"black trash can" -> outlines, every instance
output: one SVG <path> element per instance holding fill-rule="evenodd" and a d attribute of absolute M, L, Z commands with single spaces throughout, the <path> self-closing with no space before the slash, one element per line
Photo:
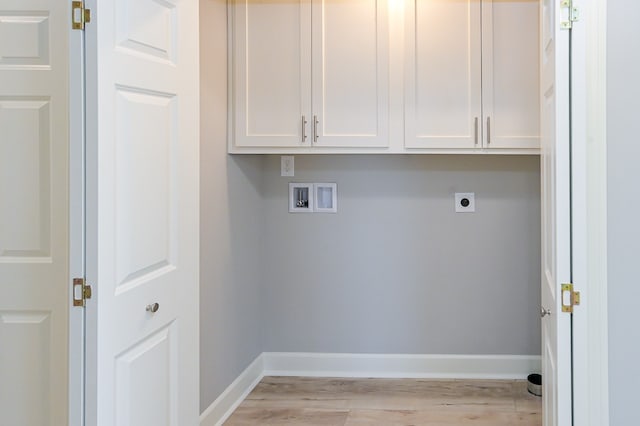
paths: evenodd
<path fill-rule="evenodd" d="M 527 388 L 528 392 L 536 396 L 542 396 L 542 378 L 541 374 L 534 373 L 527 376 Z"/>

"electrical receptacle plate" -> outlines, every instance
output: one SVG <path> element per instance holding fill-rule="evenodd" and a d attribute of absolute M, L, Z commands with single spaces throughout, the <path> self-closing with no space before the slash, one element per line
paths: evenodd
<path fill-rule="evenodd" d="M 294 176 L 294 157 L 292 156 L 281 156 L 281 176 L 292 177 Z"/>
<path fill-rule="evenodd" d="M 475 212 L 475 193 L 455 193 L 454 199 L 455 201 L 455 212 L 460 213 L 471 213 Z"/>

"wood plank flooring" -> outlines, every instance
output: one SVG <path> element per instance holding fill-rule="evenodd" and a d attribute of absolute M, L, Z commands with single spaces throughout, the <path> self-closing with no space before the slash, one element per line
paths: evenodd
<path fill-rule="evenodd" d="M 417 425 L 434 426 L 541 426 L 541 399 L 527 393 L 525 381 L 447 380 L 409 379 L 360 379 L 292 377 L 265 377 L 247 397 L 225 423 L 226 426 L 262 425 L 343 426 L 368 425 L 401 426 Z"/>

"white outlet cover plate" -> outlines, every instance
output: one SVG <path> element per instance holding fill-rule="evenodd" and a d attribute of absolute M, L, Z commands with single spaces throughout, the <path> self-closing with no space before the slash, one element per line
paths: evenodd
<path fill-rule="evenodd" d="M 455 212 L 460 213 L 471 213 L 475 212 L 475 193 L 455 193 Z M 465 207 L 462 204 L 462 200 L 465 198 L 469 200 L 469 205 Z"/>
<path fill-rule="evenodd" d="M 281 176 L 293 177 L 294 175 L 294 156 L 281 156 Z"/>

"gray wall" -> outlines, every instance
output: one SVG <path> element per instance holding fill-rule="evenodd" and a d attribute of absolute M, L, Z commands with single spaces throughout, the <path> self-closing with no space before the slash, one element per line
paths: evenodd
<path fill-rule="evenodd" d="M 201 353 L 200 408 L 205 410 L 235 378 L 262 352 L 260 289 L 262 265 L 262 242 L 265 228 L 261 194 L 258 185 L 261 181 L 263 158 L 256 156 L 226 156 L 226 104 L 227 100 L 226 69 L 226 0 L 201 0 L 201 8 L 201 184 L 201 272 L 200 307 Z"/>
<path fill-rule="evenodd" d="M 634 0 L 610 2 L 607 20 L 607 130 L 608 162 L 608 280 L 610 425 L 615 426 L 640 425 L 640 394 L 638 387 L 640 376 L 640 322 L 638 318 L 638 302 L 640 298 L 640 280 L 638 276 L 638 262 L 640 258 L 640 168 L 638 164 L 640 157 L 640 81 L 640 27 L 637 22 L 640 11 L 640 3 Z"/>
<path fill-rule="evenodd" d="M 280 156 L 267 156 L 264 189 L 266 219 L 264 293 L 265 351 L 303 351 L 369 353 L 471 354 L 540 354 L 539 306 L 540 282 L 540 197 L 538 157 L 444 156 L 295 156 L 296 178 L 280 178 Z M 287 199 L 288 182 L 338 182 L 338 214 L 288 214 Z M 457 192 L 476 192 L 477 213 L 473 214 L 454 214 L 453 192 Z"/>

